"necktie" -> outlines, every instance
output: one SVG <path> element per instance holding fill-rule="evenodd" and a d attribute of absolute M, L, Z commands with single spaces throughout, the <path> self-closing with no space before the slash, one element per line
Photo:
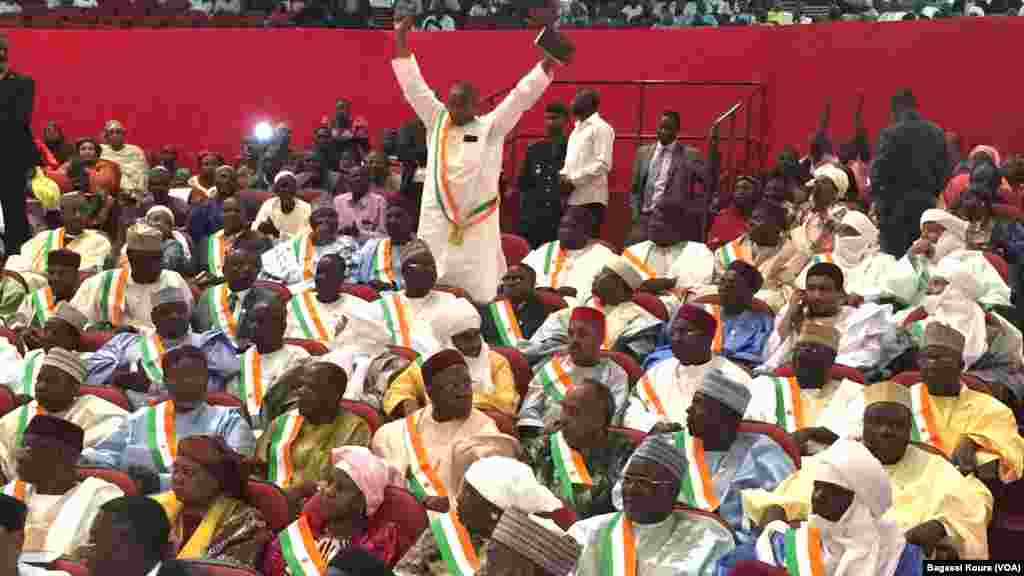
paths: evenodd
<path fill-rule="evenodd" d="M 644 211 L 650 211 L 653 207 L 656 192 L 655 185 L 660 173 L 661 163 L 664 152 L 667 147 L 658 145 L 650 166 L 648 171 L 646 199 L 644 203 Z"/>

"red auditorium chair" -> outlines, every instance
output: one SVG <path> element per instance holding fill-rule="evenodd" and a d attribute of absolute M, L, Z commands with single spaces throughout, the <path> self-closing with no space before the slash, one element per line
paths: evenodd
<path fill-rule="evenodd" d="M 569 307 L 562 296 L 555 291 L 550 289 L 537 289 L 535 292 L 539 301 L 551 312 Z"/>
<path fill-rule="evenodd" d="M 516 437 L 518 434 L 517 432 L 515 419 L 511 416 L 502 412 L 489 408 L 485 408 L 480 410 L 493 420 L 501 433 Z"/>
<path fill-rule="evenodd" d="M 343 284 L 340 290 L 342 293 L 354 296 L 368 302 L 373 302 L 379 299 L 379 293 L 370 286 L 358 284 Z"/>
<path fill-rule="evenodd" d="M 287 285 L 277 282 L 265 280 L 257 280 L 252 287 L 255 288 L 260 288 L 274 291 L 286 302 L 290 299 L 292 295 Z"/>
<path fill-rule="evenodd" d="M 800 448 L 793 437 L 786 433 L 784 429 L 774 424 L 762 422 L 744 420 L 739 423 L 738 431 L 742 433 L 762 434 L 768 436 L 783 448 L 786 453 L 791 459 L 797 469 L 801 468 L 801 457 Z"/>
<path fill-rule="evenodd" d="M 80 387 L 80 395 L 93 395 L 116 405 L 130 412 L 133 410 L 130 400 L 121 389 L 108 386 L 94 386 L 84 385 Z"/>
<path fill-rule="evenodd" d="M 634 446 L 638 446 L 644 439 L 648 435 L 644 432 L 629 428 L 610 426 L 608 432 L 621 434 L 625 436 L 632 442 Z"/>
<path fill-rule="evenodd" d="M 564 507 L 549 513 L 538 514 L 538 516 L 550 519 L 561 528 L 567 531 L 576 522 L 578 518 L 575 512 L 570 508 Z"/>
<path fill-rule="evenodd" d="M 530 251 L 529 243 L 522 237 L 514 234 L 506 233 L 502 233 L 501 240 L 502 250 L 506 259 L 508 266 L 520 263 Z"/>
<path fill-rule="evenodd" d="M 82 333 L 81 344 L 83 352 L 96 352 L 114 336 L 114 332 L 102 331 L 96 331 L 88 330 Z"/>
<path fill-rule="evenodd" d="M 1004 282 L 1009 282 L 1009 266 L 1006 260 L 1000 255 L 990 252 L 983 252 L 983 254 L 986 259 L 996 270 Z"/>
<path fill-rule="evenodd" d="M 861 384 L 866 383 L 863 374 L 858 370 L 848 366 L 837 364 L 833 364 L 830 375 L 834 379 L 848 379 Z M 788 377 L 794 376 L 791 366 L 787 364 L 775 370 L 775 375 L 779 376 Z"/>
<path fill-rule="evenodd" d="M 739 560 L 729 572 L 729 576 L 745 576 L 755 574 L 762 576 L 788 576 L 789 572 L 784 568 L 779 567 L 755 560 Z"/>
<path fill-rule="evenodd" d="M 285 338 L 284 343 L 298 346 L 303 348 L 313 356 L 321 356 L 327 354 L 328 350 L 325 344 L 317 340 L 293 338 Z"/>
<path fill-rule="evenodd" d="M 382 417 L 378 411 L 370 405 L 364 402 L 342 399 L 339 404 L 340 408 L 357 415 L 366 421 L 370 431 L 371 436 L 375 433 L 380 426 Z"/>
<path fill-rule="evenodd" d="M 201 298 L 202 294 L 202 290 L 197 285 L 193 284 L 189 284 L 190 289 L 193 298 L 194 306 L 199 305 Z"/>
<path fill-rule="evenodd" d="M 520 407 L 528 392 L 530 382 L 534 376 L 528 362 L 523 354 L 514 348 L 502 347 L 492 347 L 491 350 L 500 354 L 509 362 L 512 372 L 516 389 L 520 399 L 516 410 Z"/>
<path fill-rule="evenodd" d="M 624 353 L 612 351 L 602 351 L 602 355 L 610 359 L 623 368 L 629 379 L 630 388 L 643 377 L 644 372 L 641 366 L 631 357 Z"/>
<path fill-rule="evenodd" d="M 120 470 L 96 467 L 86 467 L 80 466 L 76 468 L 76 473 L 79 479 L 84 479 L 90 477 L 95 477 L 115 485 L 123 492 L 125 496 L 135 496 L 140 494 L 137 485 L 130 475 Z"/>
<path fill-rule="evenodd" d="M 250 479 L 247 483 L 246 492 L 246 501 L 262 513 L 269 527 L 273 532 L 277 532 L 285 528 L 293 520 L 288 501 L 282 489 L 276 485 L 268 482 Z"/>
<path fill-rule="evenodd" d="M 776 314 L 767 303 L 757 298 L 754 298 L 751 305 L 751 309 L 757 312 L 761 312 L 770 314 L 774 316 Z M 720 305 L 720 296 L 717 294 L 707 294 L 696 299 L 691 303 L 696 304 L 703 304 Z"/>
<path fill-rule="evenodd" d="M 324 195 L 325 191 L 320 189 L 307 188 L 299 191 L 298 196 L 304 200 L 312 205 L 313 204 Z"/>
<path fill-rule="evenodd" d="M 5 386 L 0 386 L 0 417 L 14 410 L 16 402 L 13 392 Z"/>
<path fill-rule="evenodd" d="M 633 302 L 662 321 L 665 322 L 669 320 L 669 313 L 667 308 L 663 301 L 655 295 L 647 292 L 634 292 Z"/>
<path fill-rule="evenodd" d="M 4 327 L 0 327 L 0 336 L 7 339 L 11 345 L 17 345 L 17 337 L 15 333 L 11 330 Z"/>
<path fill-rule="evenodd" d="M 260 576 L 260 573 L 249 568 L 228 562 L 212 560 L 178 560 L 183 564 L 189 568 L 191 573 L 200 574 L 207 576 Z"/>
<path fill-rule="evenodd" d="M 606 247 L 611 251 L 616 254 L 621 254 L 621 251 L 609 242 L 602 239 L 595 239 L 596 242 Z"/>
<path fill-rule="evenodd" d="M 88 568 L 82 564 L 76 563 L 68 560 L 59 559 L 53 562 L 50 567 L 51 570 L 61 572 L 65 572 L 73 576 L 90 576 Z"/>
<path fill-rule="evenodd" d="M 223 406 L 233 408 L 240 408 L 242 405 L 241 401 L 234 395 L 224 392 L 213 392 L 207 394 L 207 403 L 214 406 Z M 154 406 L 171 398 L 168 394 L 149 401 L 149 405 Z"/>
<path fill-rule="evenodd" d="M 413 362 L 417 360 L 419 355 L 414 349 L 396 345 L 389 345 L 389 351 L 394 354 Z"/>

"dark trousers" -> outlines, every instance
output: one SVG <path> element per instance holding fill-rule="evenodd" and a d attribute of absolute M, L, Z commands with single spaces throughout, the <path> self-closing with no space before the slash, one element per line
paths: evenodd
<path fill-rule="evenodd" d="M 28 181 L 27 170 L 12 169 L 0 166 L 0 206 L 2 206 L 5 226 L 4 239 L 7 255 L 19 253 L 20 247 L 30 238 L 30 231 L 27 218 L 26 191 Z"/>
<path fill-rule="evenodd" d="M 598 203 L 581 204 L 581 206 L 587 208 L 591 213 L 594 222 L 593 237 L 598 238 L 601 234 L 601 228 L 604 222 L 606 209 L 606 205 Z"/>
<path fill-rule="evenodd" d="M 894 199 L 889 201 L 880 201 L 879 208 L 880 246 L 882 251 L 892 255 L 898 259 L 903 256 L 920 236 L 920 219 L 924 211 L 934 206 L 934 198 L 929 201 L 898 199 Z"/>

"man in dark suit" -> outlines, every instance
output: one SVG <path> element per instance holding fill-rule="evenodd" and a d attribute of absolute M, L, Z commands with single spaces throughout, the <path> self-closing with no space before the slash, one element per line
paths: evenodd
<path fill-rule="evenodd" d="M 546 138 L 528 146 L 518 181 L 520 200 L 520 234 L 528 240 L 531 250 L 556 239 L 562 212 L 562 200 L 559 187 L 559 173 L 564 163 L 567 150 L 567 140 L 564 133 L 565 126 L 568 121 L 568 109 L 561 102 L 552 102 L 545 108 L 545 122 Z"/>
<path fill-rule="evenodd" d="M 872 194 L 879 218 L 882 250 L 898 258 L 903 256 L 918 236 L 920 217 L 925 210 L 934 206 L 937 196 L 943 189 L 950 174 L 951 167 L 943 131 L 939 127 L 923 118 L 918 111 L 916 97 L 908 90 L 904 90 L 892 97 L 892 124 L 879 133 L 875 158 L 872 168 Z"/>
<path fill-rule="evenodd" d="M 523 339 L 529 339 L 543 323 L 552 311 L 538 299 L 536 289 L 536 273 L 530 266 L 520 263 L 509 267 L 498 288 L 498 300 L 507 299 L 511 305 Z M 481 332 L 485 341 L 492 345 L 501 346 L 507 345 L 499 334 L 499 328 L 487 306 L 481 309 L 482 324 Z"/>
<path fill-rule="evenodd" d="M 658 142 L 639 147 L 634 160 L 632 194 L 633 227 L 629 240 L 630 244 L 647 240 L 647 221 L 656 203 L 669 200 L 674 204 L 683 205 L 686 214 L 685 221 L 678 224 L 688 232 L 683 239 L 693 241 L 703 241 L 702 219 L 707 202 L 704 186 L 704 167 L 698 151 L 677 141 L 680 125 L 680 117 L 677 112 L 669 110 L 661 114 L 657 130 Z"/>
<path fill-rule="evenodd" d="M 4 144 L 4 160 L 0 165 L 0 188 L 3 192 L 0 202 L 3 211 L 4 235 L 9 253 L 16 253 L 30 235 L 26 212 L 26 188 L 30 169 L 38 163 L 40 156 L 32 137 L 30 125 L 34 101 L 35 84 L 32 78 L 14 72 L 9 66 L 9 42 L 6 36 L 0 34 L 0 139 Z"/>

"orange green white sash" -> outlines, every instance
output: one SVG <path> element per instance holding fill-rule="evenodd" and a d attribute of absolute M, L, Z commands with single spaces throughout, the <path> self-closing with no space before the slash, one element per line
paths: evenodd
<path fill-rule="evenodd" d="M 825 574 L 820 533 L 818 529 L 805 524 L 798 528 L 791 528 L 786 531 L 784 536 L 785 546 L 785 566 L 790 576 L 824 576 Z"/>
<path fill-rule="evenodd" d="M 724 336 L 725 332 L 724 325 L 721 318 L 721 306 L 713 304 L 703 304 L 702 306 L 707 312 L 713 316 L 716 322 L 716 331 L 712 341 L 711 352 L 714 354 L 720 354 L 724 347 Z"/>
<path fill-rule="evenodd" d="M 290 306 L 292 314 L 297 321 L 303 333 L 305 338 L 325 342 L 331 341 L 332 337 L 320 316 L 319 307 L 313 292 L 307 291 L 294 295 L 290 300 Z"/>
<path fill-rule="evenodd" d="M 663 404 L 657 394 L 652 381 L 646 373 L 641 378 L 636 389 L 637 394 L 648 410 L 655 412 L 662 418 L 669 418 Z"/>
<path fill-rule="evenodd" d="M 805 427 L 801 392 L 796 377 L 772 377 L 776 392 L 776 423 L 790 434 Z"/>
<path fill-rule="evenodd" d="M 35 490 L 34 486 L 21 480 L 16 480 L 4 486 L 2 492 L 6 495 L 14 498 L 26 504 L 30 498 L 34 495 Z"/>
<path fill-rule="evenodd" d="M 323 576 L 327 570 L 326 564 L 318 549 L 316 541 L 313 536 L 307 516 L 303 514 L 282 532 L 279 539 L 283 556 L 291 576 Z"/>
<path fill-rule="evenodd" d="M 544 366 L 539 373 L 542 385 L 546 393 L 553 402 L 561 402 L 573 385 L 571 377 L 566 371 L 563 363 L 562 356 L 556 355 L 548 362 Z"/>
<path fill-rule="evenodd" d="M 300 431 L 304 418 L 296 411 L 291 411 L 276 418 L 271 426 L 271 438 L 269 451 L 268 480 L 278 486 L 285 487 L 289 485 L 294 476 L 294 465 L 292 459 L 292 446 Z"/>
<path fill-rule="evenodd" d="M 499 342 L 504 346 L 510 347 L 514 347 L 520 342 L 525 340 L 522 333 L 511 302 L 506 299 L 500 299 L 489 304 L 487 310 L 495 326 Z"/>
<path fill-rule="evenodd" d="M 250 346 L 241 357 L 241 372 L 239 376 L 237 396 L 243 400 L 251 417 L 255 418 L 260 412 L 263 400 L 262 363 L 262 357 L 255 346 Z"/>
<path fill-rule="evenodd" d="M 416 427 L 416 422 L 412 413 L 405 418 L 405 439 L 406 448 L 413 457 L 408 476 L 408 483 L 410 491 L 421 501 L 428 496 L 447 497 L 447 491 L 436 471 L 430 464 L 427 455 L 421 436 Z"/>
<path fill-rule="evenodd" d="M 593 487 L 593 481 L 581 454 L 568 445 L 563 433 L 559 431 L 548 436 L 551 457 L 554 465 L 556 475 L 562 488 L 563 497 L 571 504 L 575 504 L 575 493 L 574 486 Z"/>
<path fill-rule="evenodd" d="M 647 253 L 643 259 L 640 258 L 632 252 L 631 248 L 625 249 L 622 254 L 626 259 L 642 276 L 646 281 L 657 277 L 657 272 L 646 264 L 646 258 L 649 257 L 650 253 L 654 245 L 652 242 L 648 247 Z"/>
<path fill-rule="evenodd" d="M 677 448 L 684 452 L 687 458 L 687 465 L 682 482 L 678 500 L 692 507 L 709 511 L 715 511 L 721 503 L 715 493 L 712 477 L 707 463 L 702 439 L 690 435 L 686 429 L 673 434 L 673 440 Z"/>
<path fill-rule="evenodd" d="M 230 305 L 230 290 L 227 284 L 225 283 L 210 290 L 207 299 L 208 305 L 210 309 L 210 315 L 217 328 L 221 329 L 230 339 L 234 340 L 237 336 L 239 317 L 241 310 L 241 298 L 235 305 L 234 310 Z"/>
<path fill-rule="evenodd" d="M 558 288 L 559 281 L 559 277 L 564 266 L 566 257 L 566 251 L 562 249 L 559 241 L 552 241 L 547 246 L 545 254 L 544 267 L 542 272 L 548 286 L 552 288 Z"/>
<path fill-rule="evenodd" d="M 207 243 L 207 256 L 208 272 L 215 277 L 219 277 L 223 276 L 224 261 L 226 253 L 226 240 L 223 228 L 215 233 L 209 236 Z"/>
<path fill-rule="evenodd" d="M 718 252 L 718 258 L 722 263 L 724 268 L 728 268 L 734 261 L 741 260 L 749 263 L 753 263 L 752 255 L 750 249 L 743 246 L 742 237 L 729 243 L 721 247 Z"/>
<path fill-rule="evenodd" d="M 448 132 L 452 122 L 446 109 L 442 110 L 438 115 L 433 127 L 433 148 L 435 152 L 433 167 L 434 190 L 436 199 L 445 217 L 451 225 L 451 231 L 449 235 L 449 243 L 453 245 L 462 245 L 464 232 L 485 220 L 497 210 L 499 202 L 497 195 L 470 209 L 464 219 L 450 186 L 448 175 Z"/>
<path fill-rule="evenodd" d="M 175 460 L 177 444 L 175 429 L 175 413 L 173 401 L 168 400 L 148 408 L 146 414 L 147 446 L 153 458 L 153 462 L 159 472 L 165 473 L 170 471 Z"/>
<path fill-rule="evenodd" d="M 164 378 L 164 374 L 162 366 L 162 359 L 165 352 L 165 347 L 161 337 L 155 333 L 144 336 L 139 340 L 140 355 L 141 359 L 140 363 L 146 375 L 151 382 L 163 382 Z"/>
<path fill-rule="evenodd" d="M 911 387 L 911 404 L 913 419 L 913 424 L 910 437 L 914 441 L 925 443 L 935 447 L 949 454 L 942 442 L 932 405 L 930 395 L 926 385 L 921 382 Z"/>
<path fill-rule="evenodd" d="M 821 253 L 819 254 L 815 254 L 811 259 L 808 265 L 812 265 L 820 263 L 834 263 L 833 257 L 831 253 Z"/>
<path fill-rule="evenodd" d="M 384 312 L 384 318 L 395 345 L 411 348 L 412 344 L 409 324 L 412 313 L 407 304 L 403 295 L 399 292 L 389 292 L 382 295 L 379 300 Z"/>
<path fill-rule="evenodd" d="M 48 270 L 48 256 L 51 251 L 65 248 L 65 228 L 61 227 L 54 230 L 50 230 L 47 235 L 42 251 L 37 254 L 34 268 L 44 272 Z"/>
<path fill-rule="evenodd" d="M 442 557 L 446 564 L 448 573 L 454 576 L 473 576 L 480 568 L 480 560 L 468 532 L 454 512 L 437 515 L 431 522 L 431 529 Z"/>
<path fill-rule="evenodd" d="M 45 287 L 31 293 L 29 302 L 32 310 L 32 317 L 30 320 L 42 327 L 49 318 L 52 317 L 56 307 L 55 297 L 50 287 Z"/>
<path fill-rule="evenodd" d="M 623 512 L 618 512 L 612 518 L 608 524 L 601 529 L 601 542 L 600 553 L 601 567 L 600 576 L 637 576 L 637 561 L 635 537 L 632 523 Z"/>
<path fill-rule="evenodd" d="M 25 431 L 30 421 L 37 415 L 44 414 L 45 410 L 39 405 L 37 401 L 33 401 L 18 409 L 17 427 L 15 433 L 15 447 L 20 447 L 23 443 L 23 439 Z"/>
<path fill-rule="evenodd" d="M 387 284 L 392 285 L 396 284 L 396 278 L 393 267 L 393 243 L 389 238 L 385 238 L 379 241 L 373 255 L 371 263 L 371 273 L 375 279 Z"/>
<path fill-rule="evenodd" d="M 103 272 L 100 300 L 100 313 L 103 321 L 107 322 L 113 326 L 120 326 L 125 305 L 125 290 L 130 272 L 127 267 Z"/>
<path fill-rule="evenodd" d="M 315 252 L 311 234 L 306 234 L 296 238 L 293 242 L 293 249 L 300 265 L 302 266 L 303 272 L 303 280 L 308 281 L 313 280 L 315 275 L 315 267 L 313 263 Z"/>
<path fill-rule="evenodd" d="M 23 359 L 24 367 L 18 387 L 12 391 L 16 394 L 21 394 L 33 397 L 35 396 L 35 387 L 38 377 L 39 372 L 42 366 L 46 353 L 44 349 L 37 349 L 27 353 Z"/>

